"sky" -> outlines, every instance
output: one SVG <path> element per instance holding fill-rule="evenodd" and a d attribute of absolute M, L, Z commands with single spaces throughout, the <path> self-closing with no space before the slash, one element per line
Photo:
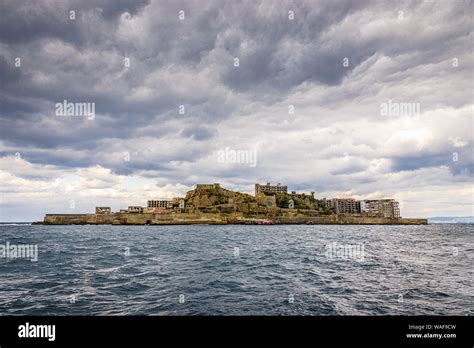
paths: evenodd
<path fill-rule="evenodd" d="M 198 183 L 220 183 L 225 188 L 253 193 L 255 183 L 282 183 L 295 192 L 316 192 L 316 198 L 351 197 L 358 199 L 396 198 L 400 203 L 402 217 L 461 216 L 473 215 L 473 114 L 474 108 L 473 1 L 171 1 L 100 1 L 34 1 L 0 0 L 0 221 L 41 221 L 45 213 L 90 213 L 97 206 L 111 206 L 114 211 L 132 205 L 146 205 L 147 200 L 182 196 Z M 76 108 L 66 115 L 58 111 L 58 104 L 88 103 L 90 114 Z"/>

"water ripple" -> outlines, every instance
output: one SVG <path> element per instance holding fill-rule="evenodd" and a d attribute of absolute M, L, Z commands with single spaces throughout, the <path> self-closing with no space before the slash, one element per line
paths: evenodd
<path fill-rule="evenodd" d="M 0 259 L 0 313 L 4 315 L 283 315 L 465 315 L 473 313 L 472 277 L 474 246 L 474 227 L 466 225 L 392 226 L 118 226 L 68 226 L 0 225 L 0 244 L 38 244 L 38 262 L 22 259 Z M 341 245 L 364 244 L 364 260 L 341 257 L 327 257 L 325 247 L 335 242 Z"/>

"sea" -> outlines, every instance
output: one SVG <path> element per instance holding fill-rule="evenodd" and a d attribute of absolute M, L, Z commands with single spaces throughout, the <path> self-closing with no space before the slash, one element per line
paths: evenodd
<path fill-rule="evenodd" d="M 474 224 L 433 224 L 424 226 L 312 225 L 216 225 L 148 226 L 73 225 L 61 226 L 0 223 L 0 315 L 158 315 L 162 316 L 179 315 L 299 315 L 310 316 L 349 315 L 472 315 L 474 311 L 473 290 Z"/>

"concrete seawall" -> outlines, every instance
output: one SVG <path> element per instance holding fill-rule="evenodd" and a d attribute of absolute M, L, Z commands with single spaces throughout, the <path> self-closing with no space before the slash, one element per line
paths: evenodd
<path fill-rule="evenodd" d="M 194 224 L 226 224 L 227 220 L 225 216 L 220 214 L 194 214 L 184 213 L 180 214 L 176 213 L 166 214 L 140 213 L 114 213 L 110 214 L 46 214 L 44 220 L 44 224 L 58 225 L 79 224 L 100 224 L 123 225 L 151 225 Z"/>
<path fill-rule="evenodd" d="M 236 219 L 230 219 L 227 214 L 195 213 L 173 213 L 166 214 L 140 213 L 123 213 L 99 214 L 46 214 L 44 220 L 44 224 L 53 225 L 66 225 L 75 224 L 82 225 L 86 224 L 133 225 L 177 225 L 200 224 L 247 224 L 252 222 Z M 388 218 L 378 217 L 346 216 L 336 215 L 326 215 L 328 216 L 308 217 L 303 216 L 291 217 L 267 217 L 275 224 L 326 224 L 349 225 L 427 225 L 427 219 Z"/>
<path fill-rule="evenodd" d="M 285 224 L 327 224 L 350 225 L 427 225 L 427 219 L 392 218 L 376 217 L 349 216 L 333 215 L 328 215 L 330 216 L 312 217 L 300 217 L 278 218 L 273 219 L 278 223 Z"/>

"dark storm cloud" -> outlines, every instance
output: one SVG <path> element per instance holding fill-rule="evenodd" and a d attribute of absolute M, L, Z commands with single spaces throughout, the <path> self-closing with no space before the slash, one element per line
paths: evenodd
<path fill-rule="evenodd" d="M 90 41 L 92 37 L 86 37 L 86 33 L 92 28 L 81 25 L 81 18 L 84 14 L 93 12 L 98 14 L 106 21 L 114 20 L 123 13 L 127 12 L 131 15 L 135 15 L 150 1 L 136 0 L 92 0 L 82 1 L 78 0 L 70 1 L 51 0 L 41 1 L 15 0 L 3 0 L 0 4 L 0 12 L 2 16 L 0 22 L 0 41 L 11 44 L 20 44 L 47 38 L 56 38 L 76 44 Z M 70 10 L 76 11 L 76 20 L 70 21 Z"/>
<path fill-rule="evenodd" d="M 246 106 L 239 103 L 263 102 L 270 104 L 284 100 L 293 91 L 304 84 L 325 88 L 340 86 L 351 73 L 365 62 L 376 56 L 396 59 L 405 54 L 416 54 L 386 73 L 383 83 L 336 93 L 320 101 L 320 105 L 339 106 L 351 102 L 371 88 L 376 93 L 386 85 L 397 84 L 404 73 L 415 76 L 413 69 L 445 60 L 447 55 L 463 53 L 466 38 L 472 33 L 468 11 L 472 3 L 458 2 L 428 6 L 421 2 L 400 3 L 357 1 L 171 1 L 167 2 L 127 1 L 4 1 L 0 2 L 0 89 L 2 141 L 11 147 L 28 147 L 52 152 L 30 152 L 31 162 L 81 167 L 100 165 L 125 173 L 141 170 L 168 170 L 167 162 L 174 161 L 193 161 L 206 155 L 202 148 L 177 154 L 169 149 L 170 155 L 165 157 L 152 153 L 144 160 L 131 161 L 127 166 L 96 156 L 108 144 L 118 143 L 124 149 L 135 146 L 132 142 L 140 137 L 167 138 L 204 144 L 218 139 L 220 122 L 236 116 Z M 54 104 L 65 99 L 72 102 L 95 102 L 97 115 L 94 120 L 57 118 L 54 114 Z M 442 154 L 413 154 L 394 158 L 392 170 L 399 171 L 443 165 L 447 151 Z M 401 25 L 399 30 L 384 31 L 380 24 L 396 20 L 399 9 L 404 11 L 411 29 Z M 411 16 L 435 18 L 444 11 L 452 22 L 434 21 L 421 29 L 409 21 Z M 90 156 L 55 154 L 54 149 L 89 150 Z M 343 169 L 333 169 L 332 174 L 350 174 L 364 170 L 359 165 Z M 131 68 L 124 69 L 123 57 L 131 57 Z M 186 105 L 187 114 L 178 116 L 178 105 Z M 22 68 L 14 67 L 14 57 L 22 57 Z M 76 21 L 69 20 L 69 10 L 76 10 Z M 177 13 L 184 9 L 186 20 L 180 22 Z M 456 107 L 470 101 L 453 99 Z M 349 67 L 344 67 L 342 61 L 347 56 L 350 60 Z M 295 12 L 294 21 L 288 18 L 289 9 Z M 434 100 L 430 105 L 442 104 L 445 100 Z M 240 67 L 234 67 L 234 58 L 239 58 Z M 253 125 L 258 129 L 260 120 L 254 118 Z"/>
<path fill-rule="evenodd" d="M 18 119 L 23 118 L 27 119 L 31 118 L 32 113 L 40 111 L 37 105 L 36 105 L 30 101 L 20 98 L 12 96 L 8 96 L 0 95 L 1 110 L 3 114 L 8 115 L 12 118 Z"/>
<path fill-rule="evenodd" d="M 447 153 L 445 156 L 426 156 L 428 155 L 414 157 L 408 156 L 399 158 L 395 157 L 393 159 L 392 166 L 392 170 L 397 171 L 415 170 L 417 169 L 435 166 L 446 165 L 452 163 L 452 157 L 451 159 Z"/>
<path fill-rule="evenodd" d="M 0 76 L 2 80 L 2 85 L 5 87 L 14 83 L 20 79 L 21 72 L 19 69 L 15 69 L 12 63 L 13 62 L 8 62 L 7 60 L 4 56 L 0 55 Z"/>
<path fill-rule="evenodd" d="M 365 2 L 345 1 L 336 3 L 321 2 L 315 7 L 311 3 L 285 2 L 280 6 L 273 6 L 268 2 L 264 3 L 267 7 L 267 14 L 262 15 L 261 11 L 257 11 L 255 6 L 250 6 L 227 5 L 235 14 L 232 18 L 232 34 L 228 38 L 223 47 L 229 54 L 228 61 L 222 77 L 223 82 L 231 87 L 241 91 L 258 88 L 287 91 L 305 81 L 317 82 L 327 85 L 337 84 L 351 70 L 342 66 L 341 62 L 350 52 L 354 66 L 374 52 L 365 50 L 357 52 L 348 47 L 338 47 L 329 51 L 324 47 L 325 43 L 320 42 L 320 37 L 332 24 L 337 23 L 343 19 L 349 14 L 358 11 L 365 6 Z M 245 40 L 256 46 L 254 51 L 251 47 L 242 48 L 241 43 Z M 234 57 L 240 59 L 240 66 L 235 68 L 232 61 Z M 294 11 L 294 19 L 289 21 L 289 10 Z"/>
<path fill-rule="evenodd" d="M 399 171 L 411 171 L 423 168 L 445 166 L 449 167 L 453 174 L 457 175 L 460 174 L 467 174 L 471 175 L 474 174 L 474 154 L 472 151 L 472 144 L 465 147 L 458 149 L 455 148 L 447 149 L 442 153 L 418 155 L 415 157 L 409 155 L 402 157 L 394 156 L 392 159 L 392 171 L 398 172 Z"/>
<path fill-rule="evenodd" d="M 184 137 L 190 137 L 200 141 L 209 139 L 213 137 L 216 131 L 205 127 L 196 126 L 194 127 L 189 127 L 183 130 L 181 133 Z"/>

